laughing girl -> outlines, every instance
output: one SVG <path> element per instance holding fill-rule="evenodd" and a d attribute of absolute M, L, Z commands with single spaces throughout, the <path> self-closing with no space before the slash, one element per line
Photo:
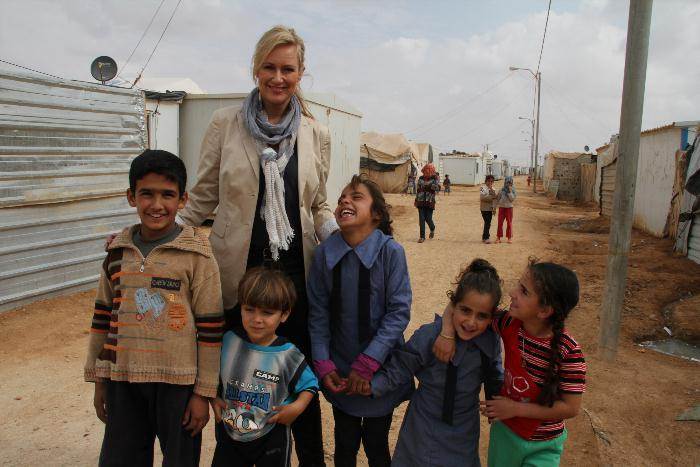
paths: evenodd
<path fill-rule="evenodd" d="M 391 350 L 404 344 L 403 333 L 409 322 L 412 295 L 404 250 L 391 236 L 392 232 L 389 208 L 378 185 L 366 178 L 354 176 L 339 198 L 335 216 L 341 229 L 320 245 L 316 251 L 308 280 L 309 306 L 309 327 L 314 365 L 325 396 L 332 405 L 335 422 L 335 466 L 354 466 L 361 441 L 371 467 L 391 465 L 388 436 L 394 406 L 409 397 L 413 385 L 409 382 L 386 396 L 369 399 L 360 395 L 368 391 L 373 375 L 388 360 Z"/>

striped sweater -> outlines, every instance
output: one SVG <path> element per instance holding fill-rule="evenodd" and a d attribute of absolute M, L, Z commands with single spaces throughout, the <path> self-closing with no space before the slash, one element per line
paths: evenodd
<path fill-rule="evenodd" d="M 138 382 L 159 382 L 182 385 L 194 385 L 194 392 L 205 397 L 215 397 L 217 392 L 221 344 L 224 324 L 219 271 L 207 238 L 200 230 L 185 225 L 179 236 L 171 242 L 157 246 L 144 258 L 132 242 L 132 235 L 138 225 L 121 232 L 111 243 L 101 271 L 91 329 L 87 360 L 84 371 L 85 380 L 93 382 L 107 380 Z"/>
<path fill-rule="evenodd" d="M 514 359 L 515 350 L 522 353 L 522 362 L 530 376 L 541 389 L 548 371 L 551 352 L 551 338 L 538 338 L 527 333 L 524 329 L 521 321 L 506 313 L 492 321 L 492 329 L 502 336 L 505 329 L 511 327 L 517 327 L 517 343 L 504 341 L 505 359 Z M 584 355 L 580 346 L 565 328 L 562 335 L 559 346 L 560 362 L 558 392 L 562 394 L 584 394 L 586 386 L 586 374 L 587 368 Z M 565 427 L 564 420 L 543 420 L 530 440 L 546 440 L 555 438 L 563 433 Z M 518 348 L 514 348 L 513 343 Z"/>

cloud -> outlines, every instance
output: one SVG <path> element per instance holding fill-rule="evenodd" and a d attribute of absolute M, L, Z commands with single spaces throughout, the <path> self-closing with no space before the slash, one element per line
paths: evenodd
<path fill-rule="evenodd" d="M 488 143 L 505 158 L 526 162 L 530 147 L 521 131 L 530 131 L 530 123 L 517 117 L 532 115 L 534 81 L 528 72 L 508 72 L 509 65 L 536 69 L 545 19 L 545 2 L 514 1 L 508 4 L 465 3 L 443 4 L 406 1 L 374 2 L 369 0 L 324 2 L 288 0 L 276 2 L 208 0 L 183 1 L 145 73 L 149 76 L 191 78 L 209 92 L 244 92 L 251 89 L 250 58 L 259 34 L 278 22 L 294 26 L 306 41 L 307 59 L 303 90 L 335 93 L 363 112 L 363 129 L 403 133 L 446 149 L 478 150 Z M 553 3 L 542 60 L 542 97 L 541 154 L 550 149 L 579 150 L 586 144 L 596 148 L 618 131 L 627 21 L 627 2 L 596 0 Z M 95 56 L 109 54 L 122 66 L 157 8 L 160 0 L 121 0 L 56 2 L 45 0 L 4 0 L 0 24 L 0 58 L 62 76 L 90 81 L 89 64 Z M 668 0 L 654 4 L 643 125 L 644 129 L 670 122 L 700 118 L 696 107 L 700 69 L 694 57 L 700 48 L 700 4 L 694 1 Z M 166 0 L 152 27 L 123 75 L 133 80 L 155 44 L 178 0 Z"/>

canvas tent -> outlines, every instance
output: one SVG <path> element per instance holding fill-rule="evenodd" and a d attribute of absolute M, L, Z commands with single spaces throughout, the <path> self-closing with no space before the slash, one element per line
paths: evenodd
<path fill-rule="evenodd" d="M 413 151 L 418 151 L 417 143 L 411 143 L 401 134 L 384 134 L 373 132 L 362 132 L 360 139 L 360 171 L 365 174 L 379 185 L 385 193 L 401 193 L 406 186 L 408 175 L 417 168 L 417 161 Z"/>

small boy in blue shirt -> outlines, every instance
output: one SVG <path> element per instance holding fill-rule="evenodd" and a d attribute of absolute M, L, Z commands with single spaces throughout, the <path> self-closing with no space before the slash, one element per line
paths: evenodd
<path fill-rule="evenodd" d="M 291 449 L 290 424 L 302 414 L 319 389 L 318 381 L 300 350 L 284 338 L 276 335 L 277 327 L 287 320 L 296 300 L 295 288 L 290 279 L 280 271 L 266 268 L 255 268 L 246 272 L 238 287 L 238 301 L 241 305 L 242 327 L 225 333 L 222 346 L 219 395 L 212 404 L 217 422 L 215 433 L 217 442 L 212 465 L 279 466 L 290 466 Z"/>

